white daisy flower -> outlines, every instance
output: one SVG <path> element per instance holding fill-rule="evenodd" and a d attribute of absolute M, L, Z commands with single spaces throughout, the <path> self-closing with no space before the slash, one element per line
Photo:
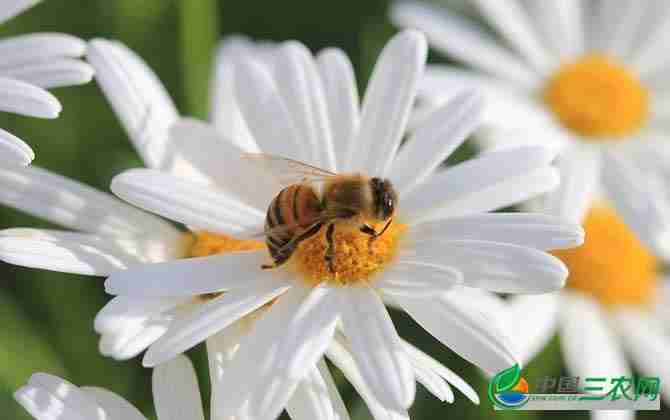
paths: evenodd
<path fill-rule="evenodd" d="M 426 114 L 456 90 L 468 87 L 481 89 L 486 95 L 488 106 L 484 123 L 474 138 L 485 147 L 492 147 L 539 143 L 560 149 L 559 165 L 568 166 L 577 173 L 563 181 L 582 194 L 592 195 L 596 191 L 607 196 L 629 224 L 639 224 L 637 231 L 658 255 L 670 257 L 670 245 L 667 240 L 670 213 L 664 207 L 666 191 L 655 179 L 670 175 L 670 156 L 666 151 L 665 139 L 670 133 L 670 103 L 669 84 L 664 76 L 670 65 L 670 59 L 663 52 L 670 35 L 670 5 L 666 2 L 626 2 L 615 7 L 611 2 L 579 0 L 538 2 L 470 0 L 472 4 L 505 41 L 497 41 L 472 21 L 438 7 L 412 1 L 397 2 L 392 9 L 391 18 L 402 27 L 415 27 L 425 31 L 434 49 L 470 66 L 472 71 L 446 65 L 430 66 L 420 87 L 420 97 L 425 100 L 417 119 Z M 589 207 L 589 201 L 581 201 L 585 206 L 572 208 L 569 220 L 577 220 Z"/>
<path fill-rule="evenodd" d="M 588 209 L 582 221 L 586 236 L 583 246 L 574 249 L 555 251 L 555 255 L 563 260 L 570 272 L 566 288 L 557 293 L 535 296 L 513 297 L 504 302 L 490 297 L 480 303 L 499 314 L 508 314 L 497 319 L 505 326 L 517 355 L 525 363 L 533 359 L 549 342 L 555 334 L 559 333 L 564 360 L 571 375 L 581 378 L 596 377 L 632 377 L 632 366 L 636 367 L 641 376 L 659 377 L 663 384 L 670 380 L 670 358 L 667 354 L 670 338 L 668 327 L 670 320 L 670 281 L 662 271 L 662 266 L 669 261 L 656 255 L 651 250 L 604 199 L 600 199 Z M 550 194 L 548 202 L 563 202 L 562 210 L 587 206 L 563 188 L 559 192 Z M 612 418 L 631 419 L 636 416 L 630 411 L 593 412 L 593 418 Z M 670 403 L 670 390 L 661 386 L 660 393 L 666 403 Z M 545 211 L 559 215 L 565 214 L 558 208 L 547 207 Z"/>
<path fill-rule="evenodd" d="M 22 405 L 31 416 L 38 420 L 145 420 L 146 418 L 137 408 L 118 395 L 105 389 L 91 386 L 78 387 L 61 378 L 45 373 L 36 373 L 31 376 L 27 384 L 16 391 L 14 395 L 16 401 Z M 169 362 L 155 368 L 152 373 L 152 386 L 154 406 L 158 420 L 205 420 L 196 373 L 189 359 L 181 355 Z"/>
<path fill-rule="evenodd" d="M 36 167 L 22 168 L 7 167 L 0 169 L 0 202 L 74 230 L 76 232 L 30 229 L 8 229 L 0 233 L 0 258 L 7 262 L 32 267 L 90 275 L 105 276 L 130 266 L 262 247 L 255 241 L 244 241 L 202 230 L 181 232 L 157 218 L 130 207 L 106 194 Z M 102 40 L 91 41 L 88 58 L 95 68 L 98 81 L 147 166 L 161 169 L 192 182 L 223 182 L 221 188 L 230 188 L 228 180 L 237 175 L 240 150 L 218 132 L 224 132 L 241 141 L 246 132 L 232 97 L 232 61 L 240 54 L 253 54 L 264 49 L 243 39 L 235 38 L 222 43 L 214 80 L 214 96 L 223 100 L 215 102 L 214 127 L 188 119 L 180 120 L 173 103 L 153 72 L 131 51 L 121 44 Z M 101 334 L 100 351 L 119 360 L 134 357 L 156 341 L 174 322 L 190 314 L 210 299 L 206 296 L 191 296 L 183 298 L 152 298 L 118 296 L 98 314 L 94 327 Z M 477 394 L 455 374 L 407 343 L 405 347 L 423 384 L 442 401 L 454 401 L 449 382 L 474 401 L 478 402 Z M 329 400 L 315 390 L 331 381 L 322 360 L 302 383 L 288 404 L 287 409 L 295 419 L 315 417 L 314 410 L 324 413 L 336 413 L 328 406 L 340 400 L 334 386 Z M 257 313 L 253 313 L 208 340 L 212 379 L 215 384 L 222 380 L 224 370 Z M 333 351 L 342 361 L 341 366 L 378 418 L 385 418 L 387 414 L 363 383 L 347 348 L 333 344 Z M 333 50 L 349 75 L 353 81 L 351 66 L 342 52 Z M 210 156 L 217 156 L 216 165 L 208 161 Z M 214 386 L 213 397 L 217 398 L 219 387 Z M 243 189 L 239 189 L 241 197 L 245 197 Z"/>
<path fill-rule="evenodd" d="M 670 9 L 665 2 L 626 3 L 625 13 L 605 2 L 584 1 L 529 3 L 526 11 L 515 2 L 506 2 L 503 14 L 493 2 L 473 1 L 505 37 L 516 37 L 522 33 L 530 34 L 521 46 L 521 38 L 506 38 L 520 50 L 521 60 L 464 24 L 461 18 L 418 3 L 397 3 L 392 17 L 404 26 L 418 26 L 428 31 L 435 47 L 491 74 L 487 76 L 439 65 L 430 70 L 423 89 L 428 101 L 455 89 L 451 84 L 483 87 L 493 104 L 489 121 L 478 137 L 485 147 L 517 146 L 519 140 L 531 145 L 542 136 L 514 135 L 520 127 L 532 135 L 541 131 L 556 139 L 555 144 L 562 150 L 558 162 L 562 185 L 542 199 L 525 204 L 529 207 L 585 226 L 586 240 L 582 247 L 554 253 L 570 268 L 567 286 L 561 293 L 510 298 L 510 316 L 504 320 L 521 361 L 530 361 L 557 331 L 561 336 L 565 360 L 572 374 L 581 377 L 630 375 L 629 357 L 642 374 L 670 380 L 670 362 L 665 351 L 670 344 L 667 328 L 670 287 L 660 268 L 670 258 L 667 232 L 670 225 L 667 186 L 668 155 L 660 140 L 664 121 L 662 104 L 664 100 L 659 71 L 668 64 L 657 50 L 670 34 Z M 634 418 L 634 412 L 594 412 L 595 417 Z M 496 119 L 493 110 L 504 103 L 510 111 L 504 119 Z M 537 67 L 540 54 L 561 66 Z M 468 51 L 456 44 L 466 35 L 472 38 Z M 502 303 L 487 299 L 503 313 L 507 309 Z M 669 390 L 661 388 L 665 401 L 670 401 Z M 555 19 L 560 25 L 545 24 L 543 19 Z M 635 125 L 631 115 L 643 111 Z M 537 24 L 537 35 L 528 25 Z M 530 77 L 521 77 L 520 68 Z M 490 65 L 496 55 L 497 66 Z"/>
<path fill-rule="evenodd" d="M 345 372 L 360 392 L 382 410 L 404 416 L 413 399 L 415 378 L 426 385 L 424 358 L 399 339 L 381 298 L 392 300 L 446 345 L 490 373 L 516 363 L 501 334 L 494 330 L 486 317 L 467 304 L 465 287 L 516 293 L 540 293 L 560 289 L 567 274 L 565 266 L 542 250 L 573 247 L 583 240 L 580 226 L 533 214 L 485 214 L 555 188 L 558 180 L 550 163 L 555 156 L 544 147 L 523 147 L 491 153 L 435 174 L 437 167 L 479 124 L 481 98 L 473 93 L 458 94 L 416 132 L 398 152 L 425 63 L 426 45 L 423 36 L 411 30 L 393 37 L 381 54 L 360 110 L 352 68 L 343 53 L 328 48 L 314 59 L 305 46 L 293 41 L 240 59 L 233 68 L 239 119 L 249 134 L 242 140 L 217 142 L 218 152 L 199 152 L 201 173 L 214 173 L 216 182 L 194 182 L 156 170 L 134 169 L 115 177 L 111 189 L 126 201 L 196 229 L 240 237 L 261 230 L 268 204 L 279 191 L 278 184 L 239 159 L 243 151 L 261 151 L 303 161 L 336 172 L 357 172 L 390 178 L 400 194 L 398 217 L 387 232 L 369 246 L 369 237 L 357 232 L 335 231 L 334 276 L 324 261 L 324 231 L 302 242 L 286 267 L 268 271 L 259 269 L 269 258 L 266 250 L 212 256 L 136 267 L 113 274 L 106 282 L 107 292 L 126 299 L 160 298 L 166 301 L 200 301 L 198 308 L 174 321 L 167 332 L 148 349 L 143 364 L 154 367 L 263 308 L 250 333 L 241 337 L 234 363 L 229 365 L 218 405 L 224 417 L 245 413 L 255 418 L 275 418 L 297 386 L 324 353 Z M 195 123 L 184 135 L 184 147 L 200 147 Z"/>
<path fill-rule="evenodd" d="M 91 67 L 76 58 L 85 52 L 85 43 L 77 38 L 69 35 L 56 33 L 37 33 L 0 39 L 0 111 L 13 113 L 40 118 L 56 118 L 62 109 L 61 105 L 57 99 L 45 89 L 55 87 L 83 84 L 90 81 L 93 73 Z M 34 159 L 34 152 L 24 141 L 0 128 L 0 162 L 27 165 Z M 0 25 L 41 1 L 42 0 L 0 0 Z"/>

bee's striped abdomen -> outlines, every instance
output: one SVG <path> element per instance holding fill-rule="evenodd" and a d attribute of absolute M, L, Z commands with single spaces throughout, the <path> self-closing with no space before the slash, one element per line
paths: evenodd
<path fill-rule="evenodd" d="M 306 231 L 317 221 L 321 211 L 321 203 L 313 188 L 309 185 L 295 184 L 284 189 L 273 199 L 268 208 L 265 225 L 266 243 L 270 253 L 276 265 L 280 265 L 288 260 L 300 241 L 318 232 L 321 226 L 315 227 Z"/>

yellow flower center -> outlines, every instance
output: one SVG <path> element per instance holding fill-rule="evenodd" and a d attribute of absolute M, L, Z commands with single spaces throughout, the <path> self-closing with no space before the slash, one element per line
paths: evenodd
<path fill-rule="evenodd" d="M 643 305 L 651 302 L 656 290 L 659 263 L 613 210 L 603 205 L 598 205 L 590 210 L 584 223 L 584 228 L 586 235 L 584 244 L 576 248 L 553 252 L 568 266 L 570 273 L 567 284 L 568 288 L 589 294 L 605 305 Z"/>
<path fill-rule="evenodd" d="M 199 232 L 185 234 L 185 238 L 188 248 L 187 256 L 192 257 L 202 257 L 233 252 L 257 250 L 264 249 L 266 245 L 262 242 L 254 240 L 242 240 L 234 238 L 230 236 L 203 231 Z M 208 293 L 197 297 L 203 300 L 209 300 L 221 295 L 221 293 Z"/>
<path fill-rule="evenodd" d="M 361 232 L 357 229 L 336 225 L 333 237 L 334 250 L 333 269 L 332 273 L 325 258 L 327 246 L 327 241 L 325 235 L 326 229 L 322 228 L 318 233 L 300 244 L 289 261 L 293 269 L 310 285 L 317 285 L 323 282 L 328 282 L 338 285 L 349 285 L 365 283 L 369 282 L 375 274 L 381 271 L 394 258 L 401 235 L 406 229 L 406 225 L 393 222 L 383 235 L 371 241 L 370 236 Z M 383 224 L 370 225 L 378 231 L 383 228 Z"/>
<path fill-rule="evenodd" d="M 642 126 L 648 115 L 648 92 L 635 75 L 622 65 L 605 55 L 594 54 L 586 56 L 575 62 L 563 65 L 549 81 L 543 92 L 543 99 L 566 127 L 586 138 L 595 141 L 624 137 L 632 134 Z"/>

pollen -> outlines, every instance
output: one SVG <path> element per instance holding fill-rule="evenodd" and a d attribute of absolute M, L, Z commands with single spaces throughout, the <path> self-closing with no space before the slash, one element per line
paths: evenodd
<path fill-rule="evenodd" d="M 201 257 L 232 252 L 247 251 L 264 249 L 266 245 L 262 242 L 254 240 L 245 240 L 237 239 L 231 236 L 221 234 L 217 234 L 203 231 L 192 234 L 188 234 L 191 241 L 190 248 L 188 254 L 191 257 Z"/>
<path fill-rule="evenodd" d="M 385 233 L 371 242 L 371 236 L 363 233 L 356 229 L 336 227 L 333 237 L 334 248 L 333 273 L 325 258 L 327 246 L 327 241 L 325 236 L 326 228 L 322 228 L 316 235 L 300 243 L 289 262 L 294 270 L 309 284 L 314 286 L 324 282 L 342 286 L 367 283 L 373 281 L 373 277 L 395 258 L 399 240 L 407 226 L 393 221 Z M 383 228 L 383 224 L 370 224 L 378 231 Z"/>
<path fill-rule="evenodd" d="M 543 98 L 564 126 L 577 133 L 585 139 L 595 141 L 618 139 L 634 134 L 645 122 L 649 114 L 648 93 L 635 74 L 616 61 L 604 55 L 596 54 L 586 56 L 575 62 L 564 64 L 550 80 L 543 90 Z"/>
<path fill-rule="evenodd" d="M 184 238 L 187 245 L 187 256 L 192 257 L 202 257 L 221 254 L 244 251 L 260 250 L 265 248 L 265 243 L 254 240 L 243 240 L 237 239 L 231 236 L 203 231 L 192 233 L 187 233 Z M 199 295 L 198 299 L 206 301 L 218 297 L 222 293 L 210 293 Z"/>
<path fill-rule="evenodd" d="M 576 248 L 554 252 L 568 267 L 570 272 L 567 287 L 590 295 L 606 306 L 629 305 L 646 305 L 652 301 L 657 289 L 657 277 L 660 267 L 658 260 L 650 253 L 612 208 L 601 203 L 590 210 L 584 223 L 586 235 L 584 244 Z"/>

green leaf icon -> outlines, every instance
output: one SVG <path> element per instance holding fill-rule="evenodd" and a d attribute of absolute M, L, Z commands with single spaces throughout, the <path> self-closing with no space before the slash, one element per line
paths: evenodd
<path fill-rule="evenodd" d="M 517 364 L 499 373 L 495 376 L 493 380 L 495 384 L 495 393 L 501 393 L 510 390 L 516 386 L 520 379 L 521 370 L 518 364 Z"/>

